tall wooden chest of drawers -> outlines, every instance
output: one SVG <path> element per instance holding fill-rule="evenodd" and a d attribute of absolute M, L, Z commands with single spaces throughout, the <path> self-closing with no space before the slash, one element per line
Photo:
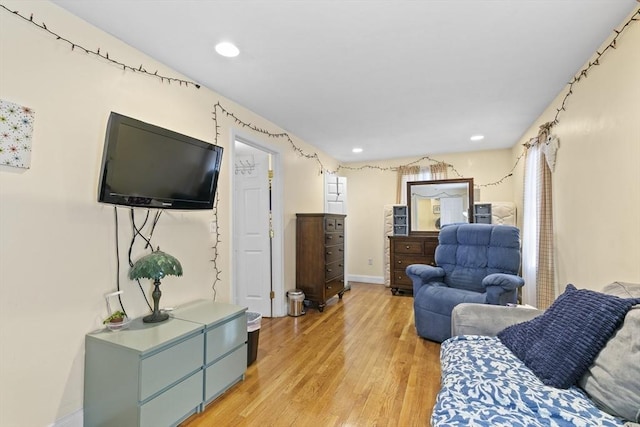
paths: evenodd
<path fill-rule="evenodd" d="M 328 300 L 337 294 L 341 300 L 345 290 L 344 266 L 345 262 L 345 219 L 346 215 L 322 213 L 314 214 L 298 213 L 296 228 L 296 287 L 304 292 L 305 299 L 315 304 L 322 313 Z"/>
<path fill-rule="evenodd" d="M 407 266 L 413 264 L 420 264 L 435 265 L 434 257 L 435 249 L 438 244 L 438 233 L 416 236 L 389 236 L 390 242 L 390 286 L 392 294 L 396 294 L 400 291 L 407 291 L 412 292 L 413 288 L 411 279 L 406 275 L 405 271 Z"/>

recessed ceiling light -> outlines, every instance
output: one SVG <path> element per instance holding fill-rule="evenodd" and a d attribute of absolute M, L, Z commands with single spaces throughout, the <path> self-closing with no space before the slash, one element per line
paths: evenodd
<path fill-rule="evenodd" d="M 353 148 L 352 151 L 354 153 L 359 153 L 363 152 L 363 149 L 361 148 Z"/>
<path fill-rule="evenodd" d="M 215 47 L 216 52 L 221 55 L 227 57 L 235 57 L 239 55 L 239 49 L 233 44 L 229 42 L 220 42 L 222 43 L 218 43 Z"/>
<path fill-rule="evenodd" d="M 484 136 L 482 135 L 474 135 L 470 137 L 471 142 L 472 141 L 480 141 L 484 139 Z"/>

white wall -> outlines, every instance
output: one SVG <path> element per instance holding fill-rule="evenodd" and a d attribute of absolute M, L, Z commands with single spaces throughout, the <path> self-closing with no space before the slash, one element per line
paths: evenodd
<path fill-rule="evenodd" d="M 103 295 L 116 289 L 116 270 L 114 208 L 97 202 L 96 190 L 108 113 L 114 111 L 210 142 L 214 141 L 213 107 L 218 101 L 241 119 L 279 134 L 284 130 L 209 90 L 164 83 L 157 79 L 122 69 L 70 47 L 44 31 L 2 9 L 0 13 L 0 98 L 35 109 L 35 123 L 31 168 L 27 170 L 0 165 L 0 377 L 0 426 L 46 426 L 83 408 L 84 334 L 101 326 L 106 310 Z M 162 305 L 173 306 L 198 298 L 213 298 L 214 271 L 211 261 L 215 237 L 208 231 L 213 211 L 195 212 L 167 211 L 162 215 L 152 241 L 181 261 L 185 273 L 181 278 L 167 277 L 162 284 Z M 295 288 L 295 213 L 323 210 L 323 183 L 315 162 L 298 157 L 285 140 L 253 136 L 281 146 L 285 183 L 284 215 L 285 289 Z M 47 25 L 52 30 L 86 47 L 100 48 L 124 63 L 144 66 L 170 76 L 184 77 L 46 1 L 3 1 L 6 6 Z M 222 116 L 219 143 L 225 147 L 219 190 L 220 258 L 221 281 L 217 286 L 218 301 L 231 300 L 230 227 L 230 142 L 235 123 Z M 132 317 L 148 312 L 140 291 L 126 278 L 128 245 L 131 233 L 127 209 L 119 209 L 121 277 L 125 306 Z M 318 150 L 293 136 L 295 144 L 311 154 Z M 326 167 L 336 168 L 335 161 L 319 152 Z M 132 254 L 134 260 L 146 252 L 137 244 Z M 145 211 L 136 209 L 140 224 Z"/>

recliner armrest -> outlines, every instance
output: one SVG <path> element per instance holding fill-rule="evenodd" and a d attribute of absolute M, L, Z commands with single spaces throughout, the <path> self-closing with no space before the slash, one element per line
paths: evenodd
<path fill-rule="evenodd" d="M 413 281 L 413 294 L 416 295 L 419 288 L 423 285 L 432 281 L 436 281 L 444 277 L 445 273 L 444 269 L 441 268 L 423 264 L 413 264 L 406 267 L 406 275 Z"/>
<path fill-rule="evenodd" d="M 451 320 L 451 328 L 452 336 L 461 335 L 476 335 L 495 336 L 499 332 L 508 326 L 530 320 L 542 314 L 542 310 L 517 307 L 501 306 L 485 304 L 467 303 L 462 303 L 453 308 Z"/>
<path fill-rule="evenodd" d="M 486 287 L 491 286 L 498 286 L 507 291 L 514 290 L 523 286 L 524 284 L 524 279 L 521 277 L 516 275 L 501 273 L 494 273 L 486 276 L 482 281 L 482 285 Z"/>

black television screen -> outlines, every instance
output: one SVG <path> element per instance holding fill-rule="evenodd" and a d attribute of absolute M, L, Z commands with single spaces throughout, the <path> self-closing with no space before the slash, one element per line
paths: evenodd
<path fill-rule="evenodd" d="M 98 201 L 118 205 L 170 209 L 211 209 L 213 206 L 223 151 L 222 147 L 128 117 L 112 112 L 108 120 L 98 191 Z"/>

